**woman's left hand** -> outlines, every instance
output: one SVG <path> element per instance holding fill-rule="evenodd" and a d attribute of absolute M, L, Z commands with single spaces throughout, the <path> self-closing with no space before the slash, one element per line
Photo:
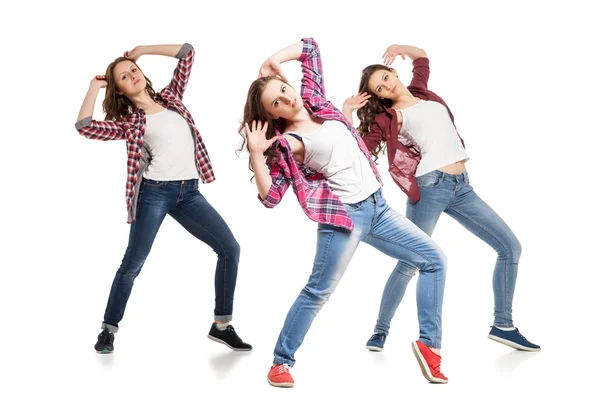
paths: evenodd
<path fill-rule="evenodd" d="M 137 46 L 132 49 L 132 50 L 124 52 L 123 56 L 131 59 L 136 62 L 143 53 L 142 48 L 142 46 Z"/>
<path fill-rule="evenodd" d="M 262 64 L 259 71 L 258 78 L 278 75 L 282 80 L 282 81 L 287 82 L 287 79 L 283 73 L 281 68 L 281 64 L 276 60 L 270 57 Z"/>

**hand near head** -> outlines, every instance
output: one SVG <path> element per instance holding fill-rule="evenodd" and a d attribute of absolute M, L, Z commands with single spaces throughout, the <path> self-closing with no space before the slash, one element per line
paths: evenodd
<path fill-rule="evenodd" d="M 369 98 L 371 98 L 371 95 L 364 92 L 357 95 L 353 95 L 345 100 L 343 104 L 343 110 L 348 110 L 351 112 L 361 108 L 367 103 Z"/>
<path fill-rule="evenodd" d="M 139 58 L 142 54 L 143 54 L 141 46 L 137 46 L 132 49 L 132 50 L 124 52 L 123 56 L 133 60 L 136 63 Z"/>
<path fill-rule="evenodd" d="M 95 87 L 99 89 L 107 87 L 107 83 L 105 75 L 97 75 L 91 80 L 90 85 L 90 87 Z"/>
<path fill-rule="evenodd" d="M 283 73 L 281 68 L 281 64 L 276 60 L 270 57 L 262 64 L 259 71 L 258 78 L 278 75 L 282 81 L 287 82 L 287 79 Z"/>
<path fill-rule="evenodd" d="M 264 126 L 260 120 L 258 123 L 254 120 L 252 123 L 252 130 L 246 122 L 245 127 L 246 135 L 248 143 L 248 148 L 251 153 L 258 153 L 262 154 L 278 139 L 277 135 L 270 139 L 267 139 L 266 136 L 268 126 L 268 122 L 264 122 Z"/>
<path fill-rule="evenodd" d="M 394 45 L 389 46 L 386 50 L 382 58 L 383 58 L 383 63 L 388 66 L 392 64 L 397 56 L 400 55 L 404 61 L 406 58 L 405 52 L 402 46 L 394 44 Z"/>

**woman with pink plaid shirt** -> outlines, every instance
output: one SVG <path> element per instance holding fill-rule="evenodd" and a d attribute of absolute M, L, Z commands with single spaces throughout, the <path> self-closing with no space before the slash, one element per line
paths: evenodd
<path fill-rule="evenodd" d="M 275 207 L 291 184 L 303 210 L 309 218 L 318 223 L 316 253 L 311 276 L 289 311 L 275 347 L 273 365 L 268 372 L 268 382 L 273 386 L 292 387 L 295 383 L 289 371 L 296 361 L 294 357 L 318 312 L 334 291 L 360 242 L 365 242 L 398 260 L 386 286 L 387 298 L 381 299 L 394 309 L 401 300 L 412 276 L 419 272 L 417 295 L 420 336 L 413 346 L 425 377 L 431 382 L 446 383 L 448 379 L 440 372 L 441 318 L 446 263 L 444 254 L 428 236 L 406 218 L 392 210 L 386 202 L 381 189 L 381 179 L 366 147 L 355 129 L 339 110 L 326 100 L 319 48 L 313 38 L 305 38 L 269 56 L 260 69 L 259 77 L 250 87 L 239 132 L 250 155 L 250 168 L 254 173 L 260 201 L 267 207 Z M 280 64 L 292 60 L 300 60 L 303 74 L 300 94 L 287 83 Z M 424 361 L 422 353 L 433 354 Z"/>
<path fill-rule="evenodd" d="M 218 256 L 215 275 L 215 298 L 214 321 L 207 337 L 224 344 L 234 350 L 249 351 L 253 347 L 243 342 L 229 323 L 232 318 L 233 302 L 240 251 L 240 247 L 226 223 L 198 190 L 199 178 L 206 184 L 215 180 L 209 157 L 199 132 L 191 115 L 182 102 L 195 54 L 193 47 L 188 43 L 181 45 L 162 45 L 138 46 L 111 62 L 105 74 L 94 77 L 81 107 L 76 128 L 85 137 L 98 140 L 125 140 L 128 153 L 126 195 L 128 221 L 131 225 L 128 246 L 121 264 L 113 281 L 101 328 L 95 348 L 98 353 L 112 353 L 114 337 L 124 313 L 134 282 L 146 260 L 160 226 L 168 213 L 196 238 L 209 245 Z M 174 57 L 179 60 L 169 85 L 156 94 L 151 83 L 136 63 L 140 56 L 150 54 Z M 105 121 L 93 120 L 92 115 L 97 96 L 102 87 L 107 91 L 102 105 L 106 116 Z M 157 325 L 164 325 L 164 321 L 157 321 Z"/>

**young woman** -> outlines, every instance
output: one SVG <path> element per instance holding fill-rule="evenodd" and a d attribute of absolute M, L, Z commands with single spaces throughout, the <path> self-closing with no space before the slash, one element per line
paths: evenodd
<path fill-rule="evenodd" d="M 244 119 L 239 131 L 250 154 L 250 168 L 254 173 L 260 201 L 268 208 L 276 206 L 291 185 L 303 210 L 310 219 L 319 223 L 317 231 L 317 245 L 312 274 L 289 311 L 275 348 L 273 365 L 268 374 L 268 381 L 272 386 L 291 387 L 295 384 L 289 370 L 296 362 L 294 357 L 318 312 L 334 291 L 360 242 L 366 243 L 399 260 L 387 283 L 386 296 L 382 301 L 392 310 L 397 307 L 412 276 L 419 271 L 418 296 L 420 338 L 412 345 L 426 379 L 445 384 L 448 379 L 440 372 L 441 318 L 445 271 L 445 256 L 432 240 L 413 224 L 388 206 L 382 193 L 380 176 L 361 138 L 342 113 L 326 99 L 319 47 L 312 38 L 306 38 L 275 53 L 263 63 L 258 78 L 250 87 L 244 112 Z M 303 74 L 300 94 L 288 84 L 279 64 L 296 59 L 301 62 Z M 297 239 L 292 239 L 297 247 Z"/>
<path fill-rule="evenodd" d="M 101 353 L 112 353 L 114 337 L 122 318 L 134 283 L 149 253 L 159 228 L 167 213 L 194 236 L 210 246 L 218 256 L 215 278 L 216 301 L 214 312 L 215 316 L 208 337 L 235 350 L 251 350 L 252 346 L 243 342 L 230 324 L 240 251 L 239 245 L 225 222 L 198 190 L 199 177 L 206 184 L 215 179 L 208 154 L 191 115 L 181 101 L 188 82 L 195 52 L 191 44 L 139 46 L 113 61 L 108 67 L 104 76 L 97 76 L 92 80 L 80 111 L 76 128 L 86 138 L 101 140 L 126 140 L 128 154 L 126 194 L 128 221 L 131 225 L 128 246 L 121 264 L 114 279 L 95 349 Z M 150 81 L 142 72 L 136 63 L 137 59 L 145 53 L 175 57 L 179 60 L 172 79 L 168 86 L 156 94 Z M 105 121 L 92 120 L 92 114 L 98 93 L 101 88 L 107 88 L 102 110 L 106 113 Z"/>
<path fill-rule="evenodd" d="M 512 317 L 512 303 L 521 248 L 518 240 L 504 221 L 476 194 L 471 186 L 465 165 L 469 157 L 454 124 L 454 118 L 445 102 L 437 95 L 428 89 L 429 61 L 424 50 L 412 46 L 390 45 L 383 55 L 385 65 L 371 65 L 363 70 L 357 98 L 366 99 L 366 105 L 351 99 L 346 100 L 351 105 L 346 114 L 350 121 L 352 109 L 358 109 L 357 114 L 360 120 L 359 130 L 367 147 L 376 158 L 383 147 L 387 147 L 389 170 L 394 180 L 408 197 L 406 216 L 430 237 L 442 212 L 446 213 L 493 248 L 498 254 L 493 276 L 493 286 L 495 301 L 494 322 L 488 337 L 494 340 L 520 350 L 539 351 L 540 347 L 530 342 L 514 327 Z M 393 312 L 388 305 L 382 303 L 374 335 L 368 340 L 368 346 L 371 350 L 382 351 Z M 386 65 L 390 65 L 398 55 L 413 59 L 413 77 L 409 86 L 405 87 L 394 70 Z"/>

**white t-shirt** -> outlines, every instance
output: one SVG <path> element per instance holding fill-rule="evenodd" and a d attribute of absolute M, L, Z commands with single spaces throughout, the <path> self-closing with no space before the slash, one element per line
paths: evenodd
<path fill-rule="evenodd" d="M 151 156 L 151 161 L 143 176 L 148 179 L 160 181 L 187 180 L 199 177 L 196 164 L 194 136 L 190 127 L 183 117 L 177 111 L 166 109 L 154 114 L 146 115 L 146 125 L 144 137 L 144 145 L 148 150 Z"/>
<path fill-rule="evenodd" d="M 356 140 L 343 123 L 335 120 L 327 120 L 316 130 L 310 133 L 294 134 L 301 137 L 305 148 L 304 165 L 322 174 L 327 180 L 334 194 L 338 196 L 343 203 L 352 204 L 364 200 L 381 187 L 366 156 L 360 149 Z"/>
<path fill-rule="evenodd" d="M 419 102 L 405 109 L 401 110 L 403 122 L 399 134 L 417 145 L 420 149 L 421 159 L 414 176 L 420 176 L 437 169 L 459 161 L 467 161 L 469 158 L 461 142 L 455 127 L 445 106 L 437 101 L 420 100 Z"/>

